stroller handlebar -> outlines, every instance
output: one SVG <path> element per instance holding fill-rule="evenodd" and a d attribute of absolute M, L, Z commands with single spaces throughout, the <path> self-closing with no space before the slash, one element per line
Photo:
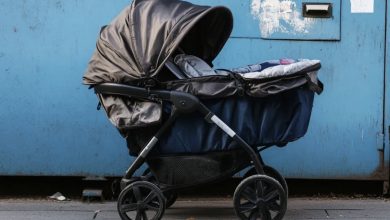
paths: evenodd
<path fill-rule="evenodd" d="M 209 112 L 203 107 L 205 107 L 196 96 L 188 93 L 176 91 L 160 90 L 151 90 L 143 88 L 121 84 L 111 83 L 103 83 L 93 87 L 96 94 L 116 95 L 123 96 L 153 100 L 161 100 L 171 102 L 179 112 L 186 113 L 190 113 L 195 111 L 199 111 L 204 113 Z"/>
<path fill-rule="evenodd" d="M 158 90 L 146 90 L 148 89 L 138 87 L 121 84 L 111 83 L 102 83 L 104 84 L 100 84 L 93 87 L 96 94 L 118 95 L 123 96 L 133 97 L 153 100 L 154 99 L 160 99 L 164 100 L 169 101 L 171 97 L 170 91 Z"/>

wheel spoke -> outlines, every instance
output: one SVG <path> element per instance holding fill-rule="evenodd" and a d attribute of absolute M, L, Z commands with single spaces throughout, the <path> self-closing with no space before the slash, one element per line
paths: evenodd
<path fill-rule="evenodd" d="M 275 202 L 271 202 L 273 203 L 267 204 L 267 207 L 270 208 L 268 209 L 272 211 L 279 212 L 281 210 L 281 206 Z"/>
<path fill-rule="evenodd" d="M 263 197 L 263 192 L 264 190 L 262 181 L 256 181 L 255 185 L 256 189 L 256 193 L 257 197 Z"/>
<path fill-rule="evenodd" d="M 143 220 L 148 220 L 148 217 L 145 211 L 143 211 L 142 214 Z"/>
<path fill-rule="evenodd" d="M 264 198 L 265 201 L 268 202 L 273 201 L 271 200 L 276 200 L 278 198 L 279 194 L 277 189 L 273 190 L 265 195 Z"/>
<path fill-rule="evenodd" d="M 251 212 L 255 209 L 256 209 L 256 205 L 253 204 L 249 202 L 247 202 L 245 203 L 240 205 L 239 209 L 240 213 L 244 213 Z"/>
<path fill-rule="evenodd" d="M 138 186 L 134 186 L 133 191 L 134 195 L 136 199 L 136 201 L 141 201 L 142 199 L 142 195 L 139 187 Z"/>
<path fill-rule="evenodd" d="M 160 207 L 159 208 L 159 204 L 151 203 L 149 204 L 145 204 L 146 208 L 149 210 L 156 211 L 157 212 L 158 211 Z"/>
<path fill-rule="evenodd" d="M 259 218 L 259 214 L 258 210 L 253 210 L 250 215 L 249 218 L 249 220 L 257 220 L 258 216 Z"/>
<path fill-rule="evenodd" d="M 142 213 L 139 211 L 138 210 L 136 216 L 135 220 L 142 220 Z"/>
<path fill-rule="evenodd" d="M 124 213 L 137 210 L 137 204 L 126 204 L 121 206 L 121 211 Z"/>
<path fill-rule="evenodd" d="M 271 214 L 269 210 L 265 208 L 264 210 L 263 208 L 261 215 L 262 213 L 261 217 L 263 217 L 260 219 L 264 220 L 262 219 L 267 220 L 272 220 L 272 218 Z"/>
<path fill-rule="evenodd" d="M 150 202 L 157 196 L 154 191 L 151 191 L 146 197 L 143 201 L 144 204 L 148 204 Z"/>
<path fill-rule="evenodd" d="M 250 187 L 246 187 L 242 192 L 242 197 L 249 201 L 250 202 L 254 204 L 256 204 L 256 200 L 255 191 Z"/>

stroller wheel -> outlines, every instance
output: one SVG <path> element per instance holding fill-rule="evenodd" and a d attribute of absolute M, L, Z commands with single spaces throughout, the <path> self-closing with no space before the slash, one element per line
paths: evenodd
<path fill-rule="evenodd" d="M 129 220 L 133 219 L 140 220 L 146 220 L 148 219 L 157 220 L 161 219 L 164 213 L 165 209 L 165 199 L 160 189 L 152 183 L 144 181 L 138 181 L 131 184 L 124 189 L 120 194 L 118 200 L 117 206 L 119 214 L 122 220 Z"/>
<path fill-rule="evenodd" d="M 243 180 L 236 189 L 233 198 L 235 211 L 238 217 L 242 220 L 260 219 L 263 220 L 279 220 L 283 218 L 287 209 L 287 200 L 286 195 L 281 185 L 278 181 L 271 177 L 264 175 L 253 175 Z"/>
<path fill-rule="evenodd" d="M 167 191 L 163 192 L 163 194 L 166 199 L 166 208 L 170 208 L 176 201 L 178 197 L 178 193 L 174 191 L 170 190 L 171 191 Z M 157 181 L 155 177 L 148 167 L 143 173 L 143 174 L 141 175 L 145 177 L 147 181 L 157 184 Z"/>
<path fill-rule="evenodd" d="M 284 190 L 286 194 L 286 198 L 288 198 L 288 186 L 286 181 L 284 178 L 277 170 L 270 166 L 264 165 L 263 164 L 263 168 L 266 175 L 271 177 L 278 181 L 280 183 Z M 252 168 L 246 172 L 244 176 L 244 178 L 246 178 L 257 174 L 256 169 L 254 168 Z"/>
<path fill-rule="evenodd" d="M 166 191 L 168 192 L 164 192 L 163 195 L 165 196 L 166 200 L 166 208 L 170 208 L 176 201 L 178 197 L 178 194 L 176 192 L 172 191 Z"/>

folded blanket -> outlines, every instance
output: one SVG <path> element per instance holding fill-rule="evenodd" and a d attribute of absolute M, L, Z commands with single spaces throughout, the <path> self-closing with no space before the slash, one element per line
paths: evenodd
<path fill-rule="evenodd" d="M 286 59 L 282 59 L 278 61 L 268 61 L 264 63 L 259 64 L 255 65 L 261 68 L 259 70 L 253 71 L 253 68 L 247 68 L 250 70 L 247 72 L 241 72 L 240 74 L 245 78 L 251 79 L 268 78 L 282 76 L 292 75 L 299 72 L 312 66 L 318 65 L 321 62 L 318 60 L 314 60 L 302 59 L 296 60 Z M 234 68 L 233 71 L 234 73 Z"/>
<path fill-rule="evenodd" d="M 252 79 L 270 78 L 274 77 L 292 75 L 310 67 L 318 64 L 321 62 L 318 60 L 299 59 L 297 60 L 291 59 L 287 59 L 271 60 L 264 62 L 243 67 L 235 68 L 228 70 L 218 69 L 220 70 L 213 70 L 206 62 L 196 56 L 181 54 L 175 57 L 174 61 L 176 64 L 187 77 L 190 78 L 214 75 L 227 75 L 232 72 L 235 73 L 240 74 L 243 78 Z"/>

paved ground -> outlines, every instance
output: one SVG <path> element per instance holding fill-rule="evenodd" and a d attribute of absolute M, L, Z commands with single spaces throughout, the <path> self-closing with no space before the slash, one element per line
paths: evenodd
<path fill-rule="evenodd" d="M 0 220 L 91 220 L 97 210 L 96 220 L 118 220 L 119 217 L 116 211 L 116 202 L 92 203 L 83 203 L 78 201 L 60 202 L 41 200 L 17 199 L 0 199 Z M 390 201 L 383 199 L 352 199 L 302 198 L 289 198 L 288 210 L 285 219 L 295 219 L 297 220 L 308 219 L 390 219 Z M 170 209 L 165 212 L 164 219 L 180 220 L 215 220 L 219 219 L 223 220 L 236 219 L 234 213 L 231 200 L 225 199 L 206 199 L 194 200 L 184 199 L 179 201 Z"/>

